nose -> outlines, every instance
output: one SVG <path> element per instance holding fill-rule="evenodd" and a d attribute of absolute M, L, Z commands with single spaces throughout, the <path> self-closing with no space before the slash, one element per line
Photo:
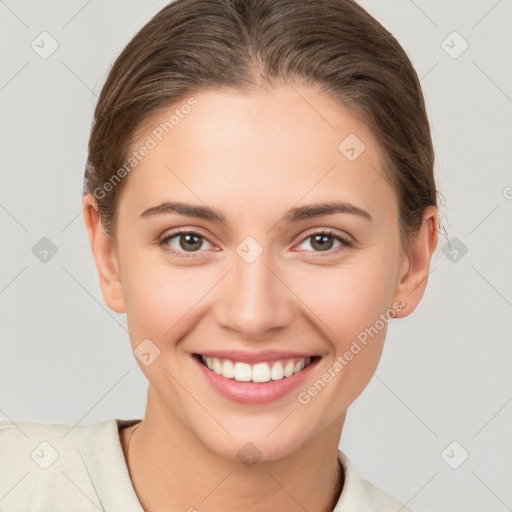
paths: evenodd
<path fill-rule="evenodd" d="M 217 320 L 222 327 L 236 332 L 238 338 L 254 340 L 263 340 L 283 329 L 291 322 L 294 314 L 293 299 L 293 294 L 287 286 L 284 277 L 275 269 L 268 252 L 264 251 L 255 261 L 248 262 L 238 255 L 234 253 L 234 268 L 224 280 L 216 312 Z"/>

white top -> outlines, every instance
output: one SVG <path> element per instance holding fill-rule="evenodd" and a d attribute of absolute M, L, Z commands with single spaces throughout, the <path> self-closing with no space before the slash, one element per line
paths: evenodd
<path fill-rule="evenodd" d="M 0 420 L 0 510 L 12 512 L 111 512 L 144 512 L 133 487 L 129 474 L 119 436 L 119 429 L 133 425 L 141 420 L 108 419 L 91 425 L 48 424 L 23 421 L 14 422 Z M 384 491 L 361 477 L 344 453 L 338 450 L 338 457 L 344 469 L 345 477 L 343 490 L 333 512 L 412 512 Z"/>

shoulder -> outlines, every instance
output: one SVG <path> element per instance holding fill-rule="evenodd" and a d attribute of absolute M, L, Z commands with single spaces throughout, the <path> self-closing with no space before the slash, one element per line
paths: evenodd
<path fill-rule="evenodd" d="M 14 512 L 20 511 L 45 510 L 62 511 L 72 503 L 74 508 L 86 511 L 101 509 L 101 504 L 89 475 L 84 453 L 94 451 L 106 443 L 112 442 L 113 434 L 118 432 L 116 420 L 106 420 L 90 425 L 49 424 L 25 421 L 12 422 L 3 420 L 0 424 L 0 492 L 2 509 Z"/>
<path fill-rule="evenodd" d="M 382 489 L 361 477 L 356 469 L 347 456 L 340 450 L 338 450 L 338 457 L 344 469 L 345 481 L 339 500 L 333 512 L 396 512 L 399 510 L 402 512 L 412 512 L 409 508 Z"/>

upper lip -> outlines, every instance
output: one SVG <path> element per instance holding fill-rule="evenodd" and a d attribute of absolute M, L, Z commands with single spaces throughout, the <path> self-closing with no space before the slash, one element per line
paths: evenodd
<path fill-rule="evenodd" d="M 252 352 L 229 350 L 222 350 L 220 351 L 209 351 L 196 353 L 205 357 L 213 357 L 219 359 L 227 359 L 238 362 L 244 362 L 250 364 L 254 364 L 262 362 L 281 360 L 314 357 L 319 355 L 317 354 L 311 354 L 295 352 L 288 352 L 273 350 L 268 350 L 255 353 L 256 352 Z"/>

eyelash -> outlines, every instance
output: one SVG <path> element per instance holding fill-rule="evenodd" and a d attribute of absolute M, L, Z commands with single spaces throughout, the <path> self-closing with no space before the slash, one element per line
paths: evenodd
<path fill-rule="evenodd" d="M 164 250 L 177 256 L 186 258 L 193 257 L 193 255 L 203 251 L 197 251 L 189 253 L 173 250 L 168 244 L 169 241 L 178 236 L 184 234 L 189 234 L 194 235 L 211 243 L 204 235 L 193 230 L 185 229 L 173 232 L 170 234 L 164 234 L 161 239 L 158 240 L 158 245 Z M 331 255 L 341 249 L 353 247 L 353 242 L 341 236 L 336 232 L 328 228 L 309 233 L 306 237 L 303 238 L 299 244 L 300 245 L 307 240 L 317 235 L 326 235 L 330 236 L 341 243 L 339 247 L 325 251 L 305 251 L 308 252 L 312 252 L 321 255 L 325 252 L 327 255 Z"/>

